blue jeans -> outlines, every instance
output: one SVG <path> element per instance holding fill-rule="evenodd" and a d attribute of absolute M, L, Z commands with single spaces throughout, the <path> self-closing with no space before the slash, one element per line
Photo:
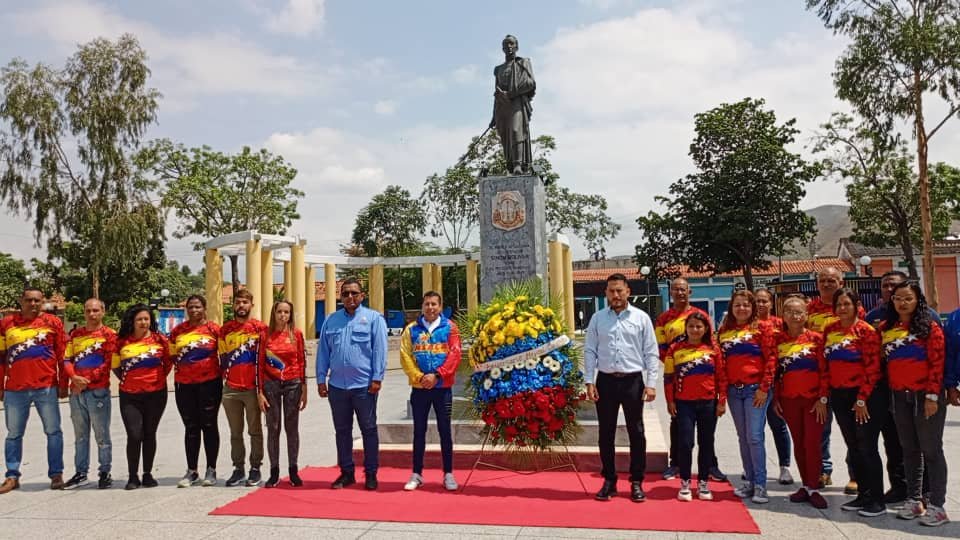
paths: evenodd
<path fill-rule="evenodd" d="M 367 475 L 375 475 L 378 468 L 379 439 L 378 435 L 376 411 L 377 407 L 377 394 L 369 393 L 367 387 L 351 389 L 341 389 L 334 386 L 328 386 L 328 393 L 334 427 L 339 467 L 342 473 L 353 474 L 355 467 L 352 454 L 353 448 L 353 418 L 355 414 L 361 433 L 364 452 L 364 470 Z"/>
<path fill-rule="evenodd" d="M 99 473 L 107 473 L 111 472 L 112 452 L 112 446 L 110 434 L 111 404 L 111 398 L 109 387 L 99 389 L 92 389 L 70 394 L 70 412 L 75 434 L 75 465 L 77 473 L 87 474 L 89 470 L 90 439 L 90 431 L 92 427 L 98 450 Z"/>
<path fill-rule="evenodd" d="M 791 436 L 785 420 L 771 407 L 768 407 L 767 418 L 767 422 L 772 432 L 778 457 L 778 462 L 780 467 L 790 467 L 792 448 Z"/>
<path fill-rule="evenodd" d="M 766 414 L 770 403 L 771 393 L 768 393 L 765 403 L 759 408 L 753 406 L 754 395 L 760 387 L 756 383 L 739 387 L 732 385 L 728 387 L 728 405 L 738 436 L 740 453 L 747 482 L 759 487 L 766 487 L 766 463 L 765 440 Z"/>
<path fill-rule="evenodd" d="M 451 419 L 452 405 L 452 388 L 436 388 L 429 389 L 412 388 L 410 398 L 414 424 L 413 449 L 413 473 L 422 474 L 424 466 L 424 458 L 429 414 L 431 406 L 435 412 L 441 447 L 443 473 L 449 473 L 453 472 L 453 448 Z"/>
<path fill-rule="evenodd" d="M 63 473 L 63 438 L 60 425 L 61 420 L 56 386 L 42 389 L 17 391 L 7 390 L 4 394 L 5 419 L 8 432 L 5 441 L 6 478 L 19 478 L 23 446 L 22 438 L 25 430 L 31 405 L 35 406 L 40 417 L 47 440 L 48 477 L 52 477 Z"/>

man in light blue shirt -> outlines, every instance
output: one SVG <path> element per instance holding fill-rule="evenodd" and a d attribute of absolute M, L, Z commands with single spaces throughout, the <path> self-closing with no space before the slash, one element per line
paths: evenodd
<path fill-rule="evenodd" d="M 584 370 L 588 399 L 595 402 L 598 416 L 599 446 L 604 484 L 596 496 L 597 500 L 606 501 L 616 494 L 615 439 L 619 409 L 623 408 L 630 444 L 630 467 L 631 501 L 645 502 L 642 484 L 646 466 L 646 443 L 643 420 L 644 403 L 655 399 L 660 366 L 659 350 L 652 321 L 645 312 L 629 304 L 630 291 L 625 275 L 616 272 L 607 278 L 606 293 L 608 307 L 596 313 L 590 320 L 586 333 L 584 356 Z"/>
<path fill-rule="evenodd" d="M 325 319 L 319 334 L 316 368 L 318 391 L 321 398 L 329 397 L 334 426 L 340 474 L 330 487 L 340 489 L 356 483 L 352 456 L 353 446 L 353 418 L 356 414 L 362 437 L 364 453 L 365 489 L 377 490 L 378 449 L 379 443 L 376 417 L 377 397 L 386 370 L 387 328 L 382 314 L 362 306 L 364 295 L 360 282 L 354 278 L 348 278 L 341 284 L 341 299 L 344 307 Z"/>

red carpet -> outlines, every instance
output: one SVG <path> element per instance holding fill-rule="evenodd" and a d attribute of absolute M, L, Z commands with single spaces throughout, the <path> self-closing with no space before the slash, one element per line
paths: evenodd
<path fill-rule="evenodd" d="M 284 480 L 278 488 L 261 488 L 211 512 L 215 515 L 232 515 L 432 523 L 622 529 L 703 532 L 760 533 L 758 527 L 741 501 L 735 497 L 729 484 L 710 483 L 716 500 L 685 502 L 675 500 L 680 480 L 664 481 L 651 474 L 643 485 L 649 501 L 639 504 L 629 501 L 629 484 L 622 479 L 618 486 L 620 493 L 610 502 L 592 501 L 592 495 L 602 482 L 598 475 L 581 473 L 589 493 L 585 494 L 574 472 L 553 471 L 527 475 L 491 470 L 477 470 L 461 492 L 446 492 L 440 482 L 442 475 L 438 470 L 426 470 L 424 486 L 413 492 L 406 492 L 402 489 L 410 474 L 409 469 L 381 468 L 379 474 L 379 492 L 364 491 L 362 475 L 358 473 L 358 484 L 342 490 L 331 490 L 328 484 L 339 474 L 336 467 L 308 467 L 301 472 L 305 485 L 294 489 Z M 463 483 L 469 471 L 460 470 L 457 479 Z"/>

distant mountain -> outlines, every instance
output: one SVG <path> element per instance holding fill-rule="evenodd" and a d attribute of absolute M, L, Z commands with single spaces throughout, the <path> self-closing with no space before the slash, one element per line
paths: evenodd
<path fill-rule="evenodd" d="M 840 238 L 849 237 L 852 233 L 852 225 L 848 216 L 849 207 L 845 205 L 824 205 L 803 211 L 816 220 L 816 235 L 813 246 L 805 246 L 796 241 L 791 244 L 790 248 L 794 253 L 785 255 L 783 259 L 810 259 L 813 254 L 820 256 L 837 256 Z"/>

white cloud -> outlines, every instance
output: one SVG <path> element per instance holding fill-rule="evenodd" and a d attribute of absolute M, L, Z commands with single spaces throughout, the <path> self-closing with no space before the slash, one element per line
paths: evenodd
<path fill-rule="evenodd" d="M 470 64 L 472 65 L 468 65 L 462 66 L 454 70 L 452 74 L 452 80 L 459 84 L 466 84 L 476 82 L 478 79 L 478 66 Z"/>
<path fill-rule="evenodd" d="M 282 9 L 268 17 L 265 24 L 268 29 L 277 33 L 289 34 L 304 37 L 321 29 L 325 18 L 325 0 L 288 0 Z"/>
<path fill-rule="evenodd" d="M 396 112 L 397 103 L 393 100 L 378 100 L 374 105 L 374 112 L 379 115 L 387 116 L 392 115 Z"/>

